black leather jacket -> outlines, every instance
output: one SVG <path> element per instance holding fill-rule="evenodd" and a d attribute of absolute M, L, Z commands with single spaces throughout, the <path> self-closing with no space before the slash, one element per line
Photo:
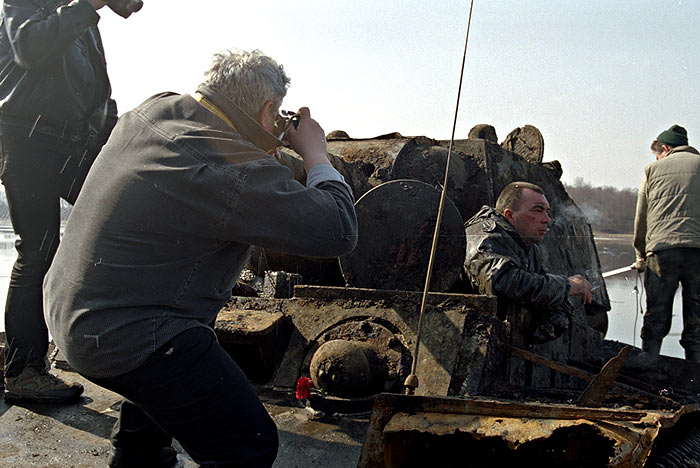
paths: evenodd
<path fill-rule="evenodd" d="M 111 92 L 101 38 L 97 26 L 99 16 L 87 0 L 62 1 L 52 0 L 4 0 L 2 7 L 2 27 L 0 31 L 0 124 L 33 128 L 39 132 L 50 133 L 55 132 L 79 134 L 87 134 L 89 128 L 97 134 L 106 126 L 113 127 L 117 113 L 116 104 L 110 98 Z"/>
<path fill-rule="evenodd" d="M 567 277 L 548 273 L 544 270 L 537 245 L 526 246 L 513 226 L 501 215 L 492 208 L 485 206 L 465 224 L 467 239 L 467 250 L 464 267 L 464 272 L 471 282 L 473 288 L 480 293 L 506 298 L 523 306 L 548 309 L 555 308 L 567 301 L 570 285 Z"/>

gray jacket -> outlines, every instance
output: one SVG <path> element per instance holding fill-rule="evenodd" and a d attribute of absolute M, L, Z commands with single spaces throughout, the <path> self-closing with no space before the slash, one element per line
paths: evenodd
<path fill-rule="evenodd" d="M 662 159 L 654 162 L 645 168 L 644 174 L 638 196 L 634 232 L 634 245 L 637 257 L 643 259 L 653 252 L 676 247 L 685 247 L 700 248 L 700 158 L 698 150 L 690 146 L 681 146 L 673 149 Z"/>
<path fill-rule="evenodd" d="M 473 288 L 482 294 L 494 295 L 528 308 L 538 308 L 549 309 L 558 307 L 567 300 L 570 286 L 567 277 L 546 272 L 543 266 L 537 245 L 526 246 L 513 226 L 500 214 L 488 206 L 484 206 L 480 211 L 465 224 L 467 240 L 467 251 L 464 266 L 464 271 L 471 282 Z"/>
<path fill-rule="evenodd" d="M 252 143 L 251 124 L 226 112 L 238 130 L 233 128 L 190 96 L 165 93 L 152 97 L 132 111 L 123 115 L 93 166 L 68 221 L 60 246 L 45 280 L 44 293 L 47 324 L 55 342 L 76 370 L 91 377 L 109 377 L 123 374 L 143 363 L 154 351 L 186 329 L 210 325 L 231 294 L 234 285 L 249 256 L 251 244 L 303 256 L 334 257 L 351 252 L 357 242 L 357 224 L 351 191 L 340 175 L 330 165 L 317 165 L 309 171 L 306 187 L 292 178 L 292 171 Z M 226 98 L 210 88 L 200 88 L 202 94 L 224 111 L 227 107 Z"/>

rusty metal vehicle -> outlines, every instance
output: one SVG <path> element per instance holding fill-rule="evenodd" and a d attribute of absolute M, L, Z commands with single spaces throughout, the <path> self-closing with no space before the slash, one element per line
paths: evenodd
<path fill-rule="evenodd" d="M 418 327 L 421 292 L 426 272 L 447 152 L 445 143 L 425 137 L 406 138 L 398 134 L 357 141 L 340 132 L 327 136 L 332 164 L 343 174 L 355 193 L 359 227 L 358 248 L 346 257 L 331 260 L 297 257 L 257 248 L 229 304 L 219 315 L 216 326 L 219 339 L 253 380 L 277 388 L 293 389 L 301 377 L 310 378 L 316 391 L 308 397 L 311 407 L 336 414 L 373 410 L 358 466 L 364 468 L 425 466 L 458 467 L 505 466 L 656 467 L 700 466 L 700 364 L 664 356 L 650 357 L 638 349 L 604 339 L 610 305 L 591 228 L 558 179 L 562 172 L 558 162 L 541 162 L 544 144 L 538 130 L 530 125 L 511 133 L 500 147 L 492 127 L 485 125 L 474 127 L 468 139 L 455 141 L 446 208 L 437 243 L 436 260 L 421 331 Z M 499 308 L 495 297 L 471 294 L 460 279 L 466 243 L 463 225 L 483 204 L 493 205 L 502 188 L 513 180 L 527 180 L 542 186 L 550 202 L 553 221 L 542 245 L 550 271 L 567 275 L 583 272 L 597 287 L 591 306 L 576 305 L 569 332 L 551 343 L 536 345 L 528 343 L 529 314 L 518 307 Z M 419 384 L 414 395 L 403 395 L 403 386 L 415 359 Z M 282 158 L 301 181 L 305 175 L 297 157 L 289 151 Z"/>

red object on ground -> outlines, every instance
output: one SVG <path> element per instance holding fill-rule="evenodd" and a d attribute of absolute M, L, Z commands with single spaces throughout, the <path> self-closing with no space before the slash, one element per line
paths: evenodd
<path fill-rule="evenodd" d="M 313 386 L 313 383 L 311 379 L 307 377 L 301 377 L 297 380 L 296 391 L 296 399 L 307 399 L 310 394 L 310 390 Z"/>

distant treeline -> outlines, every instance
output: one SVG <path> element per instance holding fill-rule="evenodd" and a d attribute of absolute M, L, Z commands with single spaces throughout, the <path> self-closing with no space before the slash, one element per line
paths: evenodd
<path fill-rule="evenodd" d="M 619 189 L 607 186 L 599 187 L 594 187 L 579 177 L 575 179 L 573 185 L 563 184 L 569 195 L 586 216 L 594 232 L 621 234 L 633 232 L 638 189 Z"/>

